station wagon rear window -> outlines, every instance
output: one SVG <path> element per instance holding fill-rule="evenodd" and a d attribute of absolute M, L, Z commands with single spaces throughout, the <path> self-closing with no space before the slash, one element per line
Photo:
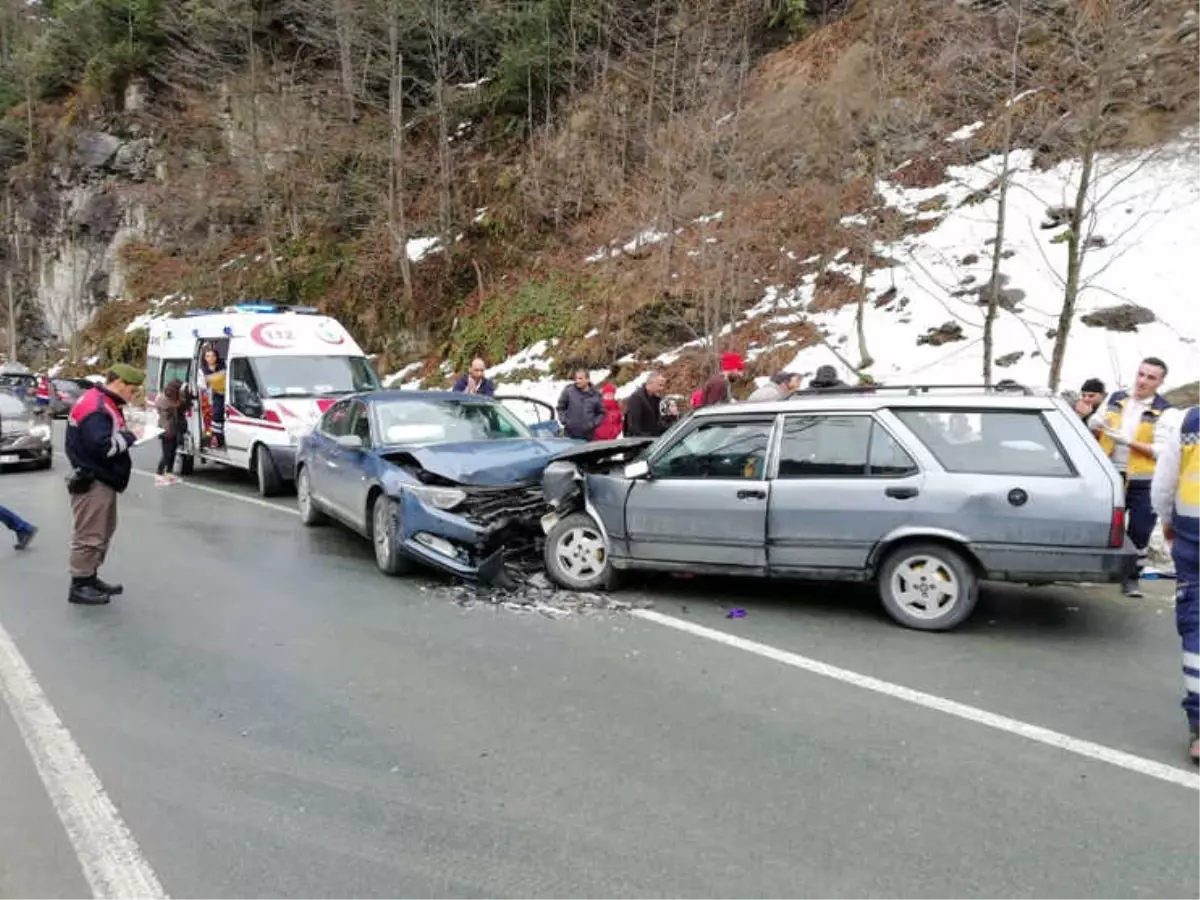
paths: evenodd
<path fill-rule="evenodd" d="M 965 409 L 892 409 L 894 413 L 913 434 L 922 441 L 946 471 L 956 473 L 1064 477 L 1070 477 L 1075 473 L 1041 414 L 1036 411 Z"/>

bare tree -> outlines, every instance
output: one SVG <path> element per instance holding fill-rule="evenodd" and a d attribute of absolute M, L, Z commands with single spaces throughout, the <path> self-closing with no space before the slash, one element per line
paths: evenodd
<path fill-rule="evenodd" d="M 1095 197 L 1100 153 L 1124 132 L 1137 105 L 1130 96 L 1138 91 L 1138 74 L 1143 67 L 1143 48 L 1150 43 L 1148 35 L 1156 26 L 1155 16 L 1148 16 L 1143 0 L 1092 0 L 1072 6 L 1063 26 L 1063 43 L 1070 49 L 1068 62 L 1084 72 L 1089 93 L 1079 119 L 1073 125 L 1068 145 L 1079 160 L 1079 173 L 1070 204 L 1064 211 L 1066 262 L 1063 295 L 1052 352 L 1048 383 L 1050 388 L 1057 391 L 1083 281 L 1082 274 L 1099 205 Z"/>
<path fill-rule="evenodd" d="M 992 385 L 994 349 L 994 329 L 1002 293 L 1001 265 L 1004 256 L 1012 156 L 1014 137 L 1014 117 L 1016 113 L 1016 100 L 1021 70 L 1021 47 L 1026 15 L 1025 0 L 1012 0 L 1005 11 L 1011 18 L 1012 33 L 1009 53 L 1006 89 L 1007 97 L 1001 119 L 1001 161 L 998 176 L 997 209 L 989 279 L 985 287 L 986 306 L 983 329 L 983 350 L 982 373 L 984 385 Z"/>
<path fill-rule="evenodd" d="M 404 116 L 404 56 L 400 46 L 400 0 L 389 0 L 388 34 L 390 150 L 388 160 L 388 222 L 394 253 L 399 262 L 407 307 L 411 309 L 413 298 L 413 284 L 411 264 L 407 251 L 408 234 L 405 195 Z"/>

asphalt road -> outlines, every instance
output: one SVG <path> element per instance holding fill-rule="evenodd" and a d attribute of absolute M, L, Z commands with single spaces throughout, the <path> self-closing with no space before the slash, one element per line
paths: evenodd
<path fill-rule="evenodd" d="M 167 892 L 174 896 L 675 896 L 997 896 L 1194 897 L 1200 894 L 1197 788 L 793 667 L 647 620 L 609 613 L 555 620 L 488 608 L 461 609 L 430 588 L 437 578 L 386 579 L 375 570 L 367 545 L 336 528 L 304 529 L 283 501 L 258 501 L 248 480 L 203 469 L 186 485 L 159 488 L 139 474 L 121 501 L 120 528 L 105 575 L 127 590 L 108 608 L 77 608 L 65 603 L 69 519 L 61 461 L 53 472 L 0 474 L 0 498 L 43 529 L 24 555 L 0 545 L 0 620 Z M 1100 589 L 990 590 L 969 627 L 947 635 L 916 634 L 890 624 L 867 593 L 843 588 L 712 583 L 655 581 L 636 587 L 667 615 L 1097 744 L 1191 774 L 1184 752 L 1177 641 L 1166 591 L 1137 603 Z M 89 885 L 9 710 L 0 702 L 0 896 L 85 896 Z M 723 617 L 731 606 L 747 609 L 743 620 Z"/>

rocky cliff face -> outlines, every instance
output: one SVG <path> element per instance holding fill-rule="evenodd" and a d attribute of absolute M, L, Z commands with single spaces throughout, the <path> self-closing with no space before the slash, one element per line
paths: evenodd
<path fill-rule="evenodd" d="M 152 240 L 154 228 L 141 187 L 155 178 L 154 141 L 134 124 L 123 132 L 83 129 L 75 131 L 62 146 L 59 159 L 25 195 L 17 212 L 18 226 L 27 237 L 33 252 L 32 290 L 35 314 L 40 314 L 42 341 L 66 347 L 102 305 L 123 295 L 125 279 L 120 257 L 121 247 L 132 240 Z"/>

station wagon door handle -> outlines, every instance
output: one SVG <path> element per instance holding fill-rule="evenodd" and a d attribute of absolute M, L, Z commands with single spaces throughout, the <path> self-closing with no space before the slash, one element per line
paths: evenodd
<path fill-rule="evenodd" d="M 765 490 L 739 490 L 736 495 L 739 500 L 757 499 L 759 500 L 766 499 L 766 494 Z"/>
<path fill-rule="evenodd" d="M 914 487 L 909 487 L 893 486 L 885 489 L 885 495 L 892 498 L 899 499 L 910 499 L 918 496 L 919 490 Z"/>

